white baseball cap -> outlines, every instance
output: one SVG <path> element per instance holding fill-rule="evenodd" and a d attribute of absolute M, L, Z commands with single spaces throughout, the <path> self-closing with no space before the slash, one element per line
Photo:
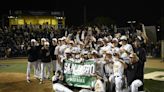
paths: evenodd
<path fill-rule="evenodd" d="M 100 53 L 103 54 L 107 53 L 106 52 L 106 51 L 110 50 L 106 47 L 101 47 L 100 49 Z"/>
<path fill-rule="evenodd" d="M 71 52 L 70 48 L 68 48 L 63 52 L 66 53 L 71 53 Z"/>
<path fill-rule="evenodd" d="M 46 41 L 46 39 L 45 38 L 41 38 L 41 41 Z"/>
<path fill-rule="evenodd" d="M 99 53 L 95 50 L 93 50 L 92 49 L 91 54 L 97 54 Z"/>
<path fill-rule="evenodd" d="M 124 52 L 124 53 L 121 54 L 121 58 L 125 58 L 128 57 L 128 54 Z"/>
<path fill-rule="evenodd" d="M 61 38 L 57 39 L 60 41 L 63 39 Z"/>
<path fill-rule="evenodd" d="M 113 42 L 118 42 L 118 39 L 117 38 L 113 38 L 112 41 Z"/>
<path fill-rule="evenodd" d="M 31 39 L 31 42 L 36 42 L 36 40 L 35 39 Z"/>
<path fill-rule="evenodd" d="M 108 40 L 112 40 L 113 37 L 110 35 L 108 36 Z"/>
<path fill-rule="evenodd" d="M 127 40 L 127 38 L 124 34 L 123 36 L 121 36 L 120 40 Z"/>
<path fill-rule="evenodd" d="M 99 38 L 98 41 L 103 42 L 103 39 L 101 38 Z"/>
<path fill-rule="evenodd" d="M 51 40 L 57 42 L 57 40 L 58 39 L 54 38 Z"/>
<path fill-rule="evenodd" d="M 103 40 L 108 41 L 108 38 L 106 37 L 103 38 L 105 39 Z"/>
<path fill-rule="evenodd" d="M 73 47 L 71 51 L 73 53 L 80 53 L 80 48 L 76 47 Z"/>
<path fill-rule="evenodd" d="M 65 36 L 60 39 L 62 40 L 66 40 L 66 37 Z"/>

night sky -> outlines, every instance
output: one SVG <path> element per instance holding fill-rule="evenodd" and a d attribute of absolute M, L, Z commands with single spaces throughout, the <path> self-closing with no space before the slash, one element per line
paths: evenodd
<path fill-rule="evenodd" d="M 134 1 L 134 0 L 129 1 L 123 0 L 117 0 L 113 1 L 109 0 L 98 0 L 100 1 L 92 0 L 46 0 L 42 1 L 36 0 L 19 0 L 21 1 L 16 0 L 8 1 L 10 0 L 5 0 L 4 5 L 8 6 L 7 7 L 1 6 L 1 10 L 0 13 L 3 14 L 7 12 L 11 9 L 12 10 L 18 10 L 16 9 L 23 10 L 49 10 L 64 11 L 65 13 L 66 19 L 66 23 L 77 25 L 83 24 L 83 16 L 84 6 L 86 6 L 86 14 L 87 20 L 88 22 L 93 20 L 95 17 L 102 16 L 108 17 L 115 20 L 118 24 L 122 24 L 126 22 L 128 20 L 136 20 L 144 23 L 148 25 L 156 24 L 159 19 L 163 16 L 163 12 L 162 3 L 158 1 L 159 2 L 153 2 L 149 0 L 147 1 L 143 1 L 138 0 Z M 7 4 L 10 2 L 12 5 Z"/>

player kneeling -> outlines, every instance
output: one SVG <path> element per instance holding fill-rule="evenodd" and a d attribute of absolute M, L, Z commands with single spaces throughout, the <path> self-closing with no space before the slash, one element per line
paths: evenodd
<path fill-rule="evenodd" d="M 140 78 L 139 74 L 139 71 L 138 71 L 140 67 L 139 65 L 140 65 L 139 59 L 135 53 L 133 53 L 130 55 L 131 61 L 130 59 L 130 64 L 128 64 L 127 73 L 127 80 L 130 92 L 139 92 L 138 89 L 139 87 L 143 85 L 142 81 L 138 79 Z"/>
<path fill-rule="evenodd" d="M 114 57 L 113 62 L 114 60 L 113 69 L 113 73 L 114 71 L 113 75 L 115 75 L 110 77 L 114 77 L 109 79 L 111 80 L 110 81 L 112 80 L 110 79 L 114 79 L 113 80 L 115 84 L 115 91 L 118 92 L 128 92 L 124 90 L 128 89 L 127 88 L 126 83 L 126 78 L 124 74 L 124 71 L 127 67 L 127 65 L 123 60 L 119 59 L 120 57 L 119 53 L 114 53 Z"/>
<path fill-rule="evenodd" d="M 96 72 L 96 80 L 94 85 L 94 89 L 93 87 L 94 91 L 87 89 L 82 89 L 78 92 L 106 92 L 105 89 L 105 85 L 102 75 L 101 76 L 100 72 Z"/>
<path fill-rule="evenodd" d="M 58 70 L 52 78 L 52 83 L 53 81 L 52 87 L 53 85 L 53 91 L 56 92 L 74 92 L 68 88 L 67 87 L 63 85 L 63 76 L 60 71 L 59 72 Z"/>

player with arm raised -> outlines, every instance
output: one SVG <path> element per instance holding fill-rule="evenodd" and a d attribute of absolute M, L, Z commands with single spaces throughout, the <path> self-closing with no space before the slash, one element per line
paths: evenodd
<path fill-rule="evenodd" d="M 30 83 L 31 82 L 30 79 L 30 74 L 31 68 L 33 65 L 34 69 L 34 75 L 36 71 L 36 63 L 38 58 L 37 53 L 36 43 L 35 45 L 36 41 L 35 39 L 31 39 L 31 43 L 29 47 L 27 48 L 28 52 L 27 50 L 28 55 L 28 59 L 27 70 L 27 82 Z"/>

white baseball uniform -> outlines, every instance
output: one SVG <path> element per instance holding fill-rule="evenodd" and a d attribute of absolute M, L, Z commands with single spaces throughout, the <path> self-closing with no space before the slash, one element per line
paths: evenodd
<path fill-rule="evenodd" d="M 138 87 L 142 86 L 143 84 L 141 80 L 137 79 L 138 80 L 135 80 L 131 83 L 130 88 L 131 92 L 138 92 Z"/>
<path fill-rule="evenodd" d="M 116 92 L 122 92 L 123 80 L 122 81 L 124 72 L 124 65 L 119 61 L 121 60 L 116 60 L 115 62 L 114 60 L 113 68 L 115 80 L 115 88 Z"/>
<path fill-rule="evenodd" d="M 123 58 L 126 63 L 129 63 L 129 53 L 133 53 L 133 49 L 131 45 L 129 44 L 127 44 L 122 46 L 121 45 L 120 50 L 124 50 L 126 51 L 122 52 L 120 57 Z"/>
<path fill-rule="evenodd" d="M 33 65 L 34 70 L 34 74 L 37 74 L 36 73 L 36 61 L 32 62 L 28 62 L 27 67 L 27 80 L 30 80 L 30 74 L 31 68 Z M 34 75 L 34 76 L 35 76 L 36 75 Z"/>
<path fill-rule="evenodd" d="M 95 92 L 105 92 L 105 86 L 101 80 L 99 79 L 98 79 L 95 84 L 94 91 Z"/>
<path fill-rule="evenodd" d="M 53 83 L 53 91 L 58 92 L 74 92 L 72 90 L 63 85 L 59 83 L 55 83 L 54 85 Z"/>
<path fill-rule="evenodd" d="M 120 48 L 120 50 L 123 49 L 127 51 L 129 53 L 133 53 L 133 48 L 131 44 L 125 44 L 127 45 L 122 45 Z"/>
<path fill-rule="evenodd" d="M 78 92 L 95 92 L 88 89 L 82 89 Z"/>
<path fill-rule="evenodd" d="M 59 62 L 60 62 L 59 59 L 59 52 L 60 46 L 58 44 L 55 49 L 55 50 L 54 54 L 58 57 L 56 63 L 56 71 L 61 70 L 61 68 Z"/>

